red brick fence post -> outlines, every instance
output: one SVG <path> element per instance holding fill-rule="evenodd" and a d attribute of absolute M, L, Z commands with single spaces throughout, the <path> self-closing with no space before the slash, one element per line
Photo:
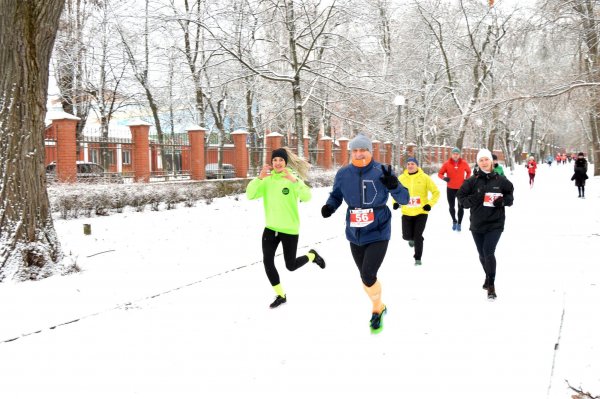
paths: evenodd
<path fill-rule="evenodd" d="M 332 147 L 333 139 L 327 136 L 323 136 L 319 141 L 323 148 L 323 155 L 321 161 L 321 166 L 326 170 L 332 169 Z"/>
<path fill-rule="evenodd" d="M 188 129 L 188 134 L 190 146 L 191 158 L 191 173 L 190 180 L 205 180 L 205 155 L 204 151 L 205 143 L 205 137 L 206 129 L 199 126 L 193 126 Z"/>
<path fill-rule="evenodd" d="M 134 167 L 134 182 L 149 182 L 150 174 L 150 159 L 149 136 L 149 132 L 151 124 L 141 120 L 133 120 L 128 125 L 130 129 L 132 137 L 134 150 L 134 157 L 133 161 Z"/>
<path fill-rule="evenodd" d="M 58 182 L 65 183 L 73 183 L 77 181 L 77 170 L 76 159 L 77 155 L 76 140 L 76 127 L 80 118 L 64 112 L 53 115 L 52 123 L 55 127 L 57 152 L 56 161 L 56 175 Z"/>
<path fill-rule="evenodd" d="M 282 141 L 283 135 L 277 132 L 273 132 L 267 135 L 266 146 L 266 158 L 265 163 L 270 164 L 271 162 L 271 154 L 273 150 L 277 149 L 282 147 Z"/>
<path fill-rule="evenodd" d="M 338 140 L 340 151 L 339 160 L 338 159 L 339 166 L 344 166 L 348 164 L 349 162 L 349 156 L 348 149 L 349 139 L 345 137 L 340 137 Z"/>
<path fill-rule="evenodd" d="M 385 143 L 384 141 L 385 154 L 384 163 L 388 165 L 392 165 L 393 147 L 393 143 L 390 141 L 386 141 Z"/>
<path fill-rule="evenodd" d="M 231 133 L 234 143 L 234 165 L 236 173 L 236 177 L 241 178 L 246 178 L 248 174 L 249 161 L 247 143 L 248 132 L 244 130 L 236 130 Z"/>
<path fill-rule="evenodd" d="M 376 139 L 374 140 L 372 140 L 373 154 L 373 160 L 374 160 L 381 163 L 381 151 L 380 147 L 381 145 L 381 141 Z"/>

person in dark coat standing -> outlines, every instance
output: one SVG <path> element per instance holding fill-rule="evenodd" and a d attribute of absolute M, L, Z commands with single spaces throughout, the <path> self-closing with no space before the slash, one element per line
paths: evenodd
<path fill-rule="evenodd" d="M 513 205 L 513 184 L 504 176 L 498 175 L 493 169 L 492 153 L 486 149 L 481 149 L 477 155 L 477 163 L 479 167 L 479 173 L 465 181 L 457 193 L 458 202 L 465 208 L 470 209 L 470 229 L 479 255 L 479 259 L 485 273 L 485 280 L 482 288 L 487 290 L 487 298 L 492 301 L 497 297 L 495 288 L 496 266 L 495 250 L 504 229 L 505 219 L 505 207 Z"/>
<path fill-rule="evenodd" d="M 321 211 L 323 217 L 328 219 L 345 201 L 348 207 L 345 214 L 346 226 L 345 232 L 355 264 L 358 268 L 364 289 L 372 303 L 372 312 L 370 322 L 371 333 L 378 334 L 383 329 L 383 317 L 388 309 L 382 301 L 382 290 L 377 274 L 385 256 L 391 235 L 391 221 L 392 215 L 387 203 L 389 196 L 402 205 L 407 204 L 409 200 L 408 190 L 398 180 L 392 171 L 391 166 L 386 167 L 372 159 L 372 141 L 360 133 L 348 144 L 352 154 L 351 164 L 340 168 L 336 174 L 331 192 Z"/>
<path fill-rule="evenodd" d="M 575 181 L 575 184 L 578 188 L 579 198 L 585 199 L 585 182 L 588 178 L 587 172 L 588 166 L 587 160 L 584 157 L 583 152 L 579 152 L 576 160 L 574 166 L 574 174 L 571 179 Z"/>

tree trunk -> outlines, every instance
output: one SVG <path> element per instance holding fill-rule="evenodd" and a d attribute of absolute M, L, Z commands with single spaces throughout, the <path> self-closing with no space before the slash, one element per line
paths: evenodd
<path fill-rule="evenodd" d="M 0 209 L 0 281 L 7 279 L 27 280 L 46 277 L 57 271 L 57 262 L 63 258 L 49 209 L 44 164 L 44 125 L 50 58 L 64 0 L 0 0 L 0 63 L 2 70 L 0 81 L 0 200 L 3 205 Z"/>
<path fill-rule="evenodd" d="M 167 159 L 165 151 L 164 140 L 164 136 L 159 116 L 159 108 L 149 87 L 147 81 L 144 81 L 144 87 L 145 93 L 151 110 L 155 126 L 157 132 L 157 136 L 161 149 L 160 153 L 163 172 L 167 164 Z"/>
<path fill-rule="evenodd" d="M 304 129 L 303 116 L 302 97 L 301 93 L 300 80 L 298 75 L 296 75 L 292 87 L 294 106 L 294 123 L 295 133 L 297 140 L 297 153 L 299 157 L 308 157 L 308 154 L 304 154 L 303 143 Z"/>
<path fill-rule="evenodd" d="M 581 16 L 583 23 L 583 27 L 584 39 L 589 51 L 589 57 L 592 62 L 588 64 L 591 68 L 588 72 L 591 81 L 596 83 L 600 82 L 600 71 L 598 68 L 598 61 L 600 61 L 600 47 L 598 42 L 599 38 L 598 34 L 596 17 L 595 2 L 591 0 L 585 0 L 575 4 L 574 8 L 578 11 Z M 600 91 L 594 87 L 591 108 L 593 116 L 590 122 L 591 126 L 593 157 L 594 165 L 594 176 L 600 175 L 600 147 L 598 129 L 598 117 L 596 116 L 600 110 Z"/>
<path fill-rule="evenodd" d="M 305 156 L 303 146 L 304 127 L 303 118 L 302 96 L 300 78 L 300 62 L 297 51 L 296 32 L 296 25 L 294 3 L 292 0 L 286 0 L 285 4 L 286 8 L 286 22 L 291 66 L 294 72 L 294 75 L 292 83 L 291 82 L 294 106 L 294 114 L 295 132 L 297 140 L 297 155 L 301 158 Z"/>

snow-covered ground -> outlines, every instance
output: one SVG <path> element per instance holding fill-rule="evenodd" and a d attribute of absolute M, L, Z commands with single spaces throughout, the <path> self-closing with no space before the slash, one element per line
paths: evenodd
<path fill-rule="evenodd" d="M 343 232 L 343 208 L 326 221 L 319 213 L 330 189 L 314 189 L 312 202 L 301 204 L 300 254 L 313 247 L 327 260 L 325 271 L 310 263 L 294 273 L 285 270 L 281 256 L 276 260 L 289 303 L 275 310 L 267 308 L 274 295 L 263 270 L 260 240 L 264 224 L 262 201 L 247 201 L 244 196 L 216 199 L 212 204 L 157 212 L 130 213 L 55 222 L 64 250 L 76 257 L 83 271 L 75 275 L 53 277 L 37 282 L 0 284 L 0 398 L 306 398 L 344 397 L 403 398 L 571 398 L 567 383 L 600 396 L 600 266 L 597 259 L 600 240 L 600 178 L 588 179 L 587 200 L 577 199 L 577 191 L 570 179 L 573 164 L 540 166 L 535 187 L 530 190 L 524 166 L 508 176 L 515 185 L 515 204 L 507 210 L 507 225 L 497 249 L 497 302 L 489 303 L 481 287 L 484 277 L 468 227 L 467 210 L 462 233 L 452 232 L 445 196 L 445 183 L 434 177 L 443 195 L 429 216 L 422 267 L 414 267 L 411 248 L 401 239 L 400 212 L 395 210 L 391 244 L 379 275 L 388 312 L 383 333 L 371 336 L 368 325 L 372 305 L 363 290 Z M 83 235 L 83 223 L 92 223 L 92 236 Z"/>

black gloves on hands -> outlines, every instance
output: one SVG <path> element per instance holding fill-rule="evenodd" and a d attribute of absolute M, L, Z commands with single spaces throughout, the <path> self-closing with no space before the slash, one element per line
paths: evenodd
<path fill-rule="evenodd" d="M 330 206 L 326 204 L 321 208 L 321 213 L 323 218 L 327 218 L 331 216 L 332 215 L 334 211 L 331 206 Z"/>
<path fill-rule="evenodd" d="M 494 207 L 503 207 L 504 205 L 504 201 L 503 197 L 497 197 L 493 202 Z"/>
<path fill-rule="evenodd" d="M 446 182 L 449 182 L 450 180 L 450 178 L 449 177 L 445 177 L 442 179 Z"/>
<path fill-rule="evenodd" d="M 400 208 L 400 204 L 396 202 L 394 202 L 393 205 L 393 210 L 398 210 L 396 209 Z"/>
<path fill-rule="evenodd" d="M 431 211 L 431 206 L 428 204 L 427 204 L 423 206 L 423 209 L 428 212 Z"/>
<path fill-rule="evenodd" d="M 391 165 L 388 165 L 387 172 L 384 165 L 381 165 L 382 173 L 383 171 L 383 176 L 380 177 L 381 182 L 385 185 L 388 190 L 393 190 L 397 188 L 399 183 L 398 179 L 396 176 L 392 175 L 392 169 Z"/>

